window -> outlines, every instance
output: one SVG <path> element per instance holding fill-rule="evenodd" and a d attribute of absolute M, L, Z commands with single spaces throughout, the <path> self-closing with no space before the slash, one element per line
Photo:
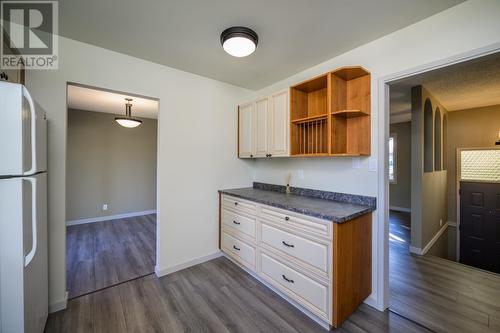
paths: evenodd
<path fill-rule="evenodd" d="M 389 168 L 388 166 L 389 174 L 389 181 L 392 185 L 397 183 L 397 135 L 394 133 L 390 135 L 389 140 L 389 163 L 388 161 Z"/>

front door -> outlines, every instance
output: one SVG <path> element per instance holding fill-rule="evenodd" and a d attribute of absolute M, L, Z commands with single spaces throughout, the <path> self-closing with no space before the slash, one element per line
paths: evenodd
<path fill-rule="evenodd" d="M 468 265 L 498 273 L 500 273 L 500 183 L 490 183 L 472 182 L 460 181 L 460 262 Z"/>

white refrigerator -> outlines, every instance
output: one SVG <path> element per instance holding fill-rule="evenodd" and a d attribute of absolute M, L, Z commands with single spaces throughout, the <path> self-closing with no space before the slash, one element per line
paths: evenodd
<path fill-rule="evenodd" d="M 48 270 L 47 247 L 47 198 L 46 115 L 36 108 L 28 91 L 23 85 L 5 82 L 0 82 L 0 329 L 0 333 L 35 332 L 43 332 L 48 312 Z"/>

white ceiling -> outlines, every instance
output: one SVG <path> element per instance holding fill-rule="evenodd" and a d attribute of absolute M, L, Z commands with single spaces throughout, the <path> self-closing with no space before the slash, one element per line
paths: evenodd
<path fill-rule="evenodd" d="M 459 3 L 463 0 L 256 0 L 84 0 L 65 0 L 59 2 L 60 18 L 60 32 L 63 36 L 99 46 L 183 70 L 251 89 L 259 89 L 349 50 L 416 22 Z M 234 58 L 225 53 L 220 45 L 220 34 L 226 27 L 241 25 L 254 29 L 259 34 L 259 44 L 255 53 L 247 58 Z"/>
<path fill-rule="evenodd" d="M 390 103 L 391 121 L 396 122 L 407 121 L 411 119 L 411 88 L 415 86 L 422 85 L 449 111 L 454 111 L 475 108 L 500 104 L 500 53 L 491 55 L 428 72 L 392 83 L 390 89 Z"/>
<path fill-rule="evenodd" d="M 133 99 L 132 104 L 132 116 L 142 118 L 149 118 L 156 119 L 158 114 L 158 101 L 151 99 L 138 97 L 134 95 L 129 95 L 77 85 L 68 85 L 67 100 L 68 98 L 68 108 L 81 110 L 125 115 L 125 98 L 128 97 Z"/>

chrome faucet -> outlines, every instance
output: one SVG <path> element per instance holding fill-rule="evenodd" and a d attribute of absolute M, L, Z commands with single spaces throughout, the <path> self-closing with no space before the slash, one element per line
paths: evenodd
<path fill-rule="evenodd" d="M 290 190 L 291 173 L 289 173 L 287 178 L 286 189 L 286 194 L 290 194 L 291 191 Z"/>

